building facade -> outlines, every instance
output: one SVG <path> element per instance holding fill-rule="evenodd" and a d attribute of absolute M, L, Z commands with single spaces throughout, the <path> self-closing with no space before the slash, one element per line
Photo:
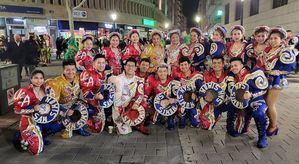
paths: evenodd
<path fill-rule="evenodd" d="M 165 14 L 165 7 L 160 9 L 159 8 L 159 1 L 155 0 L 87 0 L 82 6 L 74 11 L 74 25 L 76 31 L 87 30 L 95 32 L 100 28 L 110 28 L 115 22 L 118 27 L 124 30 L 129 30 L 132 28 L 138 28 L 142 31 L 147 31 L 150 29 L 163 29 L 165 23 L 170 21 Z M 15 33 L 24 34 L 32 31 L 39 33 L 48 33 L 52 36 L 55 31 L 68 31 L 68 16 L 65 4 L 65 0 L 1 0 L 0 5 L 0 35 L 3 33 L 10 36 Z M 72 6 L 77 6 L 82 0 L 70 0 Z M 111 15 L 112 12 L 117 14 L 117 19 L 113 22 Z"/>
<path fill-rule="evenodd" d="M 295 34 L 299 33 L 299 0 L 244 0 L 242 3 L 241 0 L 223 0 L 222 3 L 223 16 L 221 20 L 222 24 L 229 29 L 233 25 L 237 24 L 241 24 L 241 20 L 243 16 L 243 24 L 246 30 L 246 36 L 252 35 L 254 28 L 259 25 L 267 25 L 271 27 L 276 26 L 282 26 L 286 29 L 292 30 Z M 243 12 L 241 11 L 243 7 Z"/>
<path fill-rule="evenodd" d="M 187 19 L 183 13 L 183 6 L 182 6 L 183 4 L 182 0 L 172 0 L 173 7 L 172 8 L 173 11 L 172 12 L 171 21 L 173 22 L 173 26 L 174 28 L 178 28 L 182 30 L 186 30 L 187 29 L 186 25 L 187 27 Z"/>

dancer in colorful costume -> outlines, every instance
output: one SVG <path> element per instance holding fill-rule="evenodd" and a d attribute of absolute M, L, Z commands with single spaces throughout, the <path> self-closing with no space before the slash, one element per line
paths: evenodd
<path fill-rule="evenodd" d="M 154 75 L 150 75 L 148 79 L 147 80 L 145 87 L 145 94 L 147 101 L 151 96 L 154 100 L 153 106 L 150 105 L 147 106 L 151 109 L 147 109 L 151 112 L 151 116 L 153 123 L 161 123 L 161 122 L 163 118 L 162 117 L 166 116 L 167 120 L 167 127 L 169 130 L 173 130 L 175 125 L 174 124 L 174 120 L 175 114 L 178 108 L 176 98 L 176 92 L 180 85 L 179 81 L 174 80 L 169 76 L 168 75 L 168 65 L 164 63 L 165 64 L 160 64 L 157 69 L 157 73 Z M 148 101 L 149 104 L 153 101 Z"/>
<path fill-rule="evenodd" d="M 258 133 L 258 137 L 257 148 L 263 148 L 267 147 L 266 122 L 266 114 L 267 106 L 264 99 L 264 94 L 266 93 L 268 86 L 268 81 L 262 70 L 258 69 L 255 69 L 251 71 L 246 67 L 244 67 L 242 58 L 232 58 L 230 61 L 231 70 L 231 74 L 229 76 L 233 77 L 235 83 L 231 90 L 230 101 L 231 99 L 231 104 L 228 110 L 227 117 L 227 131 L 229 135 L 235 137 L 239 135 L 242 129 L 242 126 L 238 129 L 235 128 L 235 121 L 238 116 L 241 112 L 245 113 L 245 122 L 246 124 L 246 119 L 251 119 L 252 116 L 255 121 L 257 128 Z M 242 124 L 244 120 L 240 120 L 243 121 L 238 123 Z M 245 124 L 243 127 L 247 127 Z"/>
<path fill-rule="evenodd" d="M 99 133 L 102 132 L 105 125 L 105 116 L 104 109 L 100 107 L 99 102 L 105 98 L 103 94 L 100 91 L 101 85 L 103 85 L 103 81 L 106 81 L 107 77 L 107 72 L 105 72 L 106 63 L 105 56 L 101 54 L 98 54 L 94 57 L 92 67 L 93 68 L 87 69 L 80 74 L 80 84 L 82 91 L 84 99 L 87 100 L 88 106 L 88 110 L 89 118 L 87 124 L 91 131 L 95 133 Z"/>
<path fill-rule="evenodd" d="M 44 84 L 44 74 L 41 70 L 36 70 L 31 73 L 30 83 L 28 87 L 22 88 L 17 91 L 14 96 L 14 112 L 21 115 L 19 130 L 16 134 L 14 138 L 14 146 L 19 149 L 27 150 L 34 155 L 37 155 L 43 151 L 45 145 L 51 144 L 45 138 L 46 136 L 61 130 L 64 127 L 56 122 L 52 122 L 56 117 L 59 113 L 59 105 L 57 101 L 52 97 L 54 95 L 48 95 L 45 93 L 54 93 L 52 92 L 48 92 Z"/>
<path fill-rule="evenodd" d="M 59 121 L 63 122 L 67 122 L 62 118 L 68 117 L 72 118 L 76 117 L 76 112 L 80 112 L 81 118 L 75 122 L 75 120 L 73 120 L 64 126 L 67 126 L 60 137 L 65 138 L 71 138 L 73 130 L 82 136 L 88 136 L 91 134 L 83 129 L 83 127 L 87 122 L 88 115 L 87 110 L 81 109 L 76 110 L 73 108 L 79 106 L 83 108 L 86 108 L 87 104 L 79 100 L 80 88 L 79 80 L 79 76 L 76 72 L 76 64 L 74 60 L 70 59 L 68 60 L 64 60 L 62 64 L 63 66 L 63 74 L 53 79 L 50 79 L 46 81 L 47 87 L 51 88 L 54 92 L 55 97 L 58 101 L 60 105 L 60 109 L 62 117 Z M 74 127 L 70 124 L 73 124 L 78 127 Z M 82 128 L 78 128 L 79 125 Z"/>
<path fill-rule="evenodd" d="M 143 48 L 139 41 L 140 38 L 138 37 L 140 36 L 138 31 L 136 29 L 132 29 L 129 33 L 128 35 L 130 40 L 130 44 L 126 46 L 125 51 L 125 52 L 121 58 L 124 64 L 126 60 L 132 57 L 139 63 L 140 61 L 140 56 L 142 52 Z"/>
<path fill-rule="evenodd" d="M 169 46 L 166 47 L 166 52 L 167 64 L 168 64 L 170 68 L 168 70 L 170 76 L 171 72 L 173 72 L 177 71 L 179 69 L 178 58 L 180 51 L 180 45 L 181 47 L 180 40 L 180 30 L 178 29 L 174 29 L 176 30 L 173 30 L 168 33 L 168 37 L 169 37 L 171 42 Z"/>
<path fill-rule="evenodd" d="M 260 68 L 262 68 L 263 64 L 263 53 L 265 49 L 268 45 L 269 44 L 265 42 L 268 38 L 268 36 L 270 29 L 268 26 L 257 26 L 254 31 L 254 35 L 255 39 L 253 43 L 248 44 L 246 48 L 246 53 L 249 58 L 251 62 L 251 68 L 255 67 Z"/>
<path fill-rule="evenodd" d="M 92 62 L 95 55 L 94 51 L 92 50 L 93 46 L 93 37 L 90 35 L 84 35 L 81 41 L 83 45 L 83 48 L 79 50 L 75 57 L 75 59 L 78 71 L 81 72 L 85 70 L 86 69 L 92 68 Z"/>
<path fill-rule="evenodd" d="M 199 94 L 198 92 L 202 84 L 203 78 L 203 76 L 192 68 L 191 66 L 191 62 L 188 57 L 184 56 L 179 59 L 179 70 L 173 73 L 173 75 L 174 79 L 179 80 L 181 84 L 181 86 L 178 91 L 177 95 L 178 103 L 179 101 L 179 106 L 178 113 L 180 118 L 179 121 L 179 128 L 184 128 L 186 124 L 186 119 L 189 119 L 191 127 L 199 127 L 199 120 L 197 108 L 196 106 L 199 99 Z"/>
<path fill-rule="evenodd" d="M 122 55 L 121 50 L 119 47 L 119 43 L 122 35 L 117 32 L 113 32 L 109 34 L 110 47 L 106 47 L 103 49 L 102 54 L 105 55 L 107 61 L 109 66 L 111 67 L 113 74 L 113 75 L 117 75 L 121 74 L 122 70 L 121 65 L 121 57 Z"/>
<path fill-rule="evenodd" d="M 245 39 L 244 41 L 245 29 L 243 26 L 239 25 L 233 25 L 230 32 L 232 39 L 232 41 L 226 44 L 227 49 L 226 62 L 229 62 L 229 58 L 230 59 L 234 57 L 238 57 L 242 58 L 243 62 L 246 62 L 247 59 L 244 57 L 246 57 L 245 55 L 247 43 Z"/>
<path fill-rule="evenodd" d="M 139 77 L 134 74 L 137 68 L 137 62 L 134 58 L 130 58 L 126 60 L 124 68 L 124 72 L 120 75 L 111 77 L 110 82 L 112 82 L 116 87 L 114 106 L 113 105 L 112 116 L 113 120 L 117 127 L 118 134 L 127 134 L 132 132 L 132 127 L 144 134 L 149 135 L 149 129 L 144 126 L 144 120 L 147 112 L 146 101 L 144 95 L 144 79 Z"/>
<path fill-rule="evenodd" d="M 221 117 L 221 113 L 226 111 L 227 110 L 227 106 L 225 103 L 226 94 L 225 94 L 227 86 L 226 81 L 227 72 L 224 69 L 224 58 L 221 56 L 216 56 L 212 58 L 212 67 L 210 70 L 206 70 L 203 76 L 203 81 L 204 81 L 203 85 L 200 89 L 199 92 L 203 94 L 203 95 L 200 99 L 201 109 L 199 117 L 200 118 L 201 126 L 203 129 L 210 130 L 214 127 L 216 123 Z"/>
<path fill-rule="evenodd" d="M 202 31 L 198 28 L 196 27 L 192 27 L 190 30 L 190 43 L 189 45 L 183 44 L 181 47 L 179 58 L 183 56 L 187 56 L 191 62 L 192 65 L 197 71 L 202 72 L 204 71 L 205 67 L 204 63 L 206 58 L 207 49 L 205 44 L 202 40 L 203 35 Z"/>
<path fill-rule="evenodd" d="M 149 72 L 152 73 L 156 72 L 157 68 L 161 63 L 165 63 L 165 52 L 164 47 L 161 41 L 162 39 L 162 33 L 159 31 L 155 30 L 151 33 L 150 38 L 152 43 L 147 45 L 144 50 L 142 54 L 141 53 L 141 58 L 149 58 L 151 62 L 150 69 L 149 67 Z"/>
<path fill-rule="evenodd" d="M 275 105 L 277 101 L 281 91 L 283 88 L 287 87 L 288 83 L 286 77 L 286 75 L 296 68 L 296 56 L 298 53 L 293 49 L 287 46 L 283 43 L 286 38 L 287 32 L 281 27 L 275 27 L 270 30 L 269 38 L 269 42 L 270 46 L 266 48 L 263 55 L 264 69 L 269 81 L 269 88 L 266 97 L 266 101 L 268 106 L 268 110 L 267 114 L 269 118 L 269 125 L 267 131 L 267 136 L 277 135 L 279 129 L 277 123 L 277 114 Z"/>

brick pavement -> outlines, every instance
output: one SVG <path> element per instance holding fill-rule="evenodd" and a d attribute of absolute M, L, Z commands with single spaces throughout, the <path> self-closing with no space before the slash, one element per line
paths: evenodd
<path fill-rule="evenodd" d="M 152 134 L 147 137 L 137 132 L 124 136 L 111 135 L 105 132 L 87 137 L 75 136 L 71 139 L 67 140 L 60 139 L 58 135 L 48 137 L 53 143 L 45 147 L 45 151 L 38 156 L 32 156 L 26 152 L 21 153 L 15 150 L 11 144 L 11 137 L 17 128 L 17 123 L 9 128 L 4 128 L 0 129 L 0 159 L 1 163 L 62 163 L 128 163 L 205 163 L 220 163 L 224 164 L 229 163 L 244 163 L 248 164 L 255 163 L 279 163 L 288 164 L 299 163 L 299 131 L 299 116 L 297 102 L 299 99 L 299 83 L 291 83 L 289 88 L 283 91 L 278 106 L 280 132 L 278 136 L 268 138 L 269 144 L 268 148 L 261 150 L 255 147 L 257 136 L 253 120 L 249 134 L 236 138 L 232 138 L 227 135 L 225 131 L 225 116 L 219 121 L 214 130 L 208 131 L 190 128 L 168 131 L 163 126 L 151 125 Z M 54 62 L 54 65 L 40 68 L 50 77 L 60 74 L 61 69 L 60 62 Z M 26 86 L 26 81 L 21 84 Z"/>
<path fill-rule="evenodd" d="M 257 136 L 257 132 L 254 124 L 254 120 L 251 121 L 250 132 L 239 137 L 234 138 L 227 135 L 225 129 L 225 116 L 220 120 L 212 131 L 199 130 L 195 130 L 191 128 L 181 129 L 179 131 L 179 135 L 182 146 L 185 163 L 217 163 L 221 164 L 232 163 L 245 163 L 249 164 L 257 163 L 261 164 L 262 163 L 287 164 L 299 163 L 299 112 L 298 114 L 299 108 L 298 104 L 299 96 L 299 83 L 290 83 L 290 86 L 282 92 L 281 96 L 277 105 L 278 114 L 279 118 L 278 119 L 280 131 L 278 136 L 268 137 L 269 147 L 265 149 L 260 149 L 256 148 Z"/>

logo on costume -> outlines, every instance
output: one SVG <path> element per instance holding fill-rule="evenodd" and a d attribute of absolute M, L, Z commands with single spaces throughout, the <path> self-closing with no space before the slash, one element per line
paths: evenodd
<path fill-rule="evenodd" d="M 28 106 L 30 103 L 30 98 L 23 89 L 21 89 L 17 91 L 14 96 L 14 101 L 18 103 L 22 107 Z"/>
<path fill-rule="evenodd" d="M 160 93 L 155 97 L 154 102 L 154 106 L 157 112 L 162 115 L 165 116 L 170 116 L 174 114 L 177 110 L 177 104 L 176 102 L 171 104 L 170 103 L 165 93 Z"/>
<path fill-rule="evenodd" d="M 68 129 L 72 130 L 76 130 L 81 128 L 86 125 L 88 118 L 88 111 L 86 106 L 81 101 L 77 101 L 79 102 L 75 102 L 72 106 L 71 109 L 74 111 L 72 115 L 70 116 L 64 115 L 66 116 L 62 117 L 62 122 L 64 126 Z"/>
<path fill-rule="evenodd" d="M 177 96 L 178 101 L 179 105 L 183 106 L 182 107 L 186 109 L 190 109 L 195 108 L 195 103 L 192 99 L 193 90 L 191 86 L 189 85 L 184 85 L 182 86 L 178 89 Z"/>
<path fill-rule="evenodd" d="M 223 103 L 225 97 L 225 93 L 224 91 L 218 83 L 212 82 L 207 83 L 203 84 L 199 90 L 199 94 L 202 98 L 203 96 L 205 100 L 206 101 L 210 103 L 213 103 L 214 106 L 217 106 Z"/>
<path fill-rule="evenodd" d="M 113 84 L 102 84 L 100 88 L 100 91 L 99 92 L 103 95 L 104 99 L 99 101 L 99 106 L 102 108 L 108 108 L 113 104 L 115 96 L 115 88 Z"/>
<path fill-rule="evenodd" d="M 236 108 L 240 109 L 244 109 L 248 107 L 249 103 L 249 98 L 248 100 L 244 99 L 244 96 L 245 92 L 249 91 L 249 85 L 245 83 L 237 83 L 233 86 L 232 91 L 231 98 L 230 98 L 232 103 Z"/>
<path fill-rule="evenodd" d="M 140 105 L 137 109 L 137 110 L 130 109 L 125 112 L 123 116 L 123 121 L 124 123 L 129 125 L 131 126 L 135 126 L 139 124 L 144 120 L 145 116 L 145 109 Z M 125 108 L 131 108 L 133 103 L 130 103 L 132 104 Z"/>
<path fill-rule="evenodd" d="M 39 104 L 39 110 L 33 113 L 33 117 L 36 122 L 42 124 L 48 123 L 52 121 L 56 118 L 59 113 L 59 111 L 60 107 L 58 102 L 55 98 L 48 96 L 44 96 L 46 97 L 43 97 Z"/>

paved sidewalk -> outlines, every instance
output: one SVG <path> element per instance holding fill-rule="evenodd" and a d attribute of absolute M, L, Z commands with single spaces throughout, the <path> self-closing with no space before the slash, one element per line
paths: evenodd
<path fill-rule="evenodd" d="M 12 113 L 8 115 L 0 116 L 0 121 L 4 116 L 6 120 L 2 120 L 7 124 L 0 127 L 0 159 L 1 163 L 61 163 L 65 164 L 70 163 L 165 163 L 197 163 L 210 164 L 214 163 L 227 164 L 236 163 L 240 164 L 244 163 L 248 164 L 255 163 L 261 164 L 266 163 L 288 164 L 299 163 L 299 104 L 299 83 L 291 83 L 289 87 L 283 91 L 277 105 L 280 131 L 278 136 L 268 138 L 269 143 L 269 147 L 265 149 L 260 149 L 256 148 L 257 134 L 253 119 L 249 134 L 234 138 L 227 135 L 225 129 L 225 115 L 217 124 L 214 130 L 208 131 L 191 128 L 181 129 L 177 129 L 173 131 L 169 131 L 164 127 L 156 125 L 150 125 L 152 134 L 148 136 L 143 135 L 136 131 L 126 136 L 119 136 L 115 134 L 109 134 L 105 132 L 87 137 L 83 137 L 76 135 L 71 139 L 66 140 L 60 139 L 59 134 L 49 137 L 53 144 L 45 147 L 45 151 L 38 156 L 33 156 L 26 152 L 19 152 L 13 148 L 11 141 L 13 133 L 18 129 L 18 117 Z M 53 64 L 47 67 L 38 67 L 46 72 L 47 78 L 56 76 L 61 73 L 61 61 L 54 61 Z M 23 86 L 27 85 L 28 81 L 22 83 Z"/>
<path fill-rule="evenodd" d="M 247 163 L 252 164 L 257 163 L 259 164 L 264 163 L 287 164 L 299 163 L 299 108 L 298 104 L 299 96 L 299 83 L 291 83 L 289 87 L 283 91 L 277 105 L 279 119 L 278 120 L 280 130 L 278 136 L 268 137 L 269 147 L 265 149 L 260 149 L 256 148 L 257 136 L 257 132 L 254 124 L 254 120 L 251 121 L 251 127 L 249 133 L 236 138 L 231 137 L 226 134 L 225 125 L 226 117 L 223 117 L 220 122 L 217 123 L 214 130 L 210 131 L 200 130 L 195 130 L 190 128 L 179 130 L 179 134 L 184 156 L 185 163 L 204 163 L 202 164 L 211 163 L 227 164 L 236 163 Z"/>

